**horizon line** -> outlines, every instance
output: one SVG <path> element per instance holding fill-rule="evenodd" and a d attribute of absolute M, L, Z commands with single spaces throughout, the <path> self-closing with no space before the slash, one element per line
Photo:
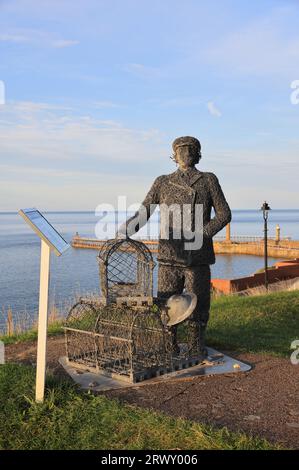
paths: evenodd
<path fill-rule="evenodd" d="M 43 213 L 88 213 L 93 214 L 96 212 L 93 210 L 61 210 L 45 209 L 47 210 L 42 210 Z M 270 209 L 270 211 L 299 211 L 299 208 L 276 208 L 274 209 Z M 0 210 L 0 214 L 18 214 L 18 211 L 14 210 Z M 258 208 L 252 209 L 235 209 L 231 208 L 231 211 L 251 211 L 255 212 L 257 211 L 261 211 L 261 209 L 256 209 Z M 115 211 L 118 212 L 136 212 L 134 211 Z M 113 213 L 113 211 L 106 211 L 109 213 Z"/>

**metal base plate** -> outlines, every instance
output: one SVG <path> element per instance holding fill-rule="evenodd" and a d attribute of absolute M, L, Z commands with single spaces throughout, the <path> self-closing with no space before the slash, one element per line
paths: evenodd
<path fill-rule="evenodd" d="M 86 368 L 85 371 L 82 367 L 78 368 L 68 363 L 67 357 L 60 357 L 59 362 L 74 381 L 77 384 L 83 389 L 91 390 L 100 392 L 115 389 L 133 387 L 138 387 L 160 382 L 165 382 L 176 379 L 185 379 L 189 377 L 204 376 L 242 372 L 246 372 L 250 370 L 251 366 L 219 352 L 212 348 L 208 348 L 208 357 L 200 364 L 190 367 L 181 369 L 177 371 L 168 373 L 164 375 L 136 383 L 131 383 L 106 376 L 99 373 L 92 372 Z"/>

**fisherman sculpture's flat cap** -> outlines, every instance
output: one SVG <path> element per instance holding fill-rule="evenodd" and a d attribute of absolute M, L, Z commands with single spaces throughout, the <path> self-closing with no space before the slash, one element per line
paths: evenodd
<path fill-rule="evenodd" d="M 188 136 L 182 136 L 184 137 L 179 137 L 174 140 L 172 144 L 172 147 L 174 151 L 179 147 L 184 146 L 195 146 L 199 149 L 201 149 L 201 145 L 198 139 L 194 137 Z"/>

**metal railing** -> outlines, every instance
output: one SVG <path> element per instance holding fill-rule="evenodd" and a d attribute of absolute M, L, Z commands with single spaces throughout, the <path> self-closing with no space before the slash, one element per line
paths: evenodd
<path fill-rule="evenodd" d="M 260 242 L 264 240 L 264 236 L 254 236 L 248 235 L 250 236 L 231 236 L 229 240 L 229 241 L 236 242 L 244 242 L 242 243 L 249 242 Z M 226 240 L 226 236 L 215 236 L 214 238 L 213 236 L 213 240 L 218 241 L 224 241 Z M 292 237 L 281 237 L 279 241 L 290 241 Z M 268 240 L 271 240 L 276 241 L 276 237 L 268 237 Z"/>

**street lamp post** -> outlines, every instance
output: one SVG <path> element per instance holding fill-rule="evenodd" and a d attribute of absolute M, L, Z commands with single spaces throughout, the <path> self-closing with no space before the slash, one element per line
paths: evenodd
<path fill-rule="evenodd" d="M 264 258 L 265 278 L 265 286 L 268 291 L 268 263 L 267 244 L 267 231 L 268 231 L 267 227 L 268 211 L 272 209 L 269 206 L 266 201 L 265 201 L 261 209 L 263 211 L 264 225 Z"/>

